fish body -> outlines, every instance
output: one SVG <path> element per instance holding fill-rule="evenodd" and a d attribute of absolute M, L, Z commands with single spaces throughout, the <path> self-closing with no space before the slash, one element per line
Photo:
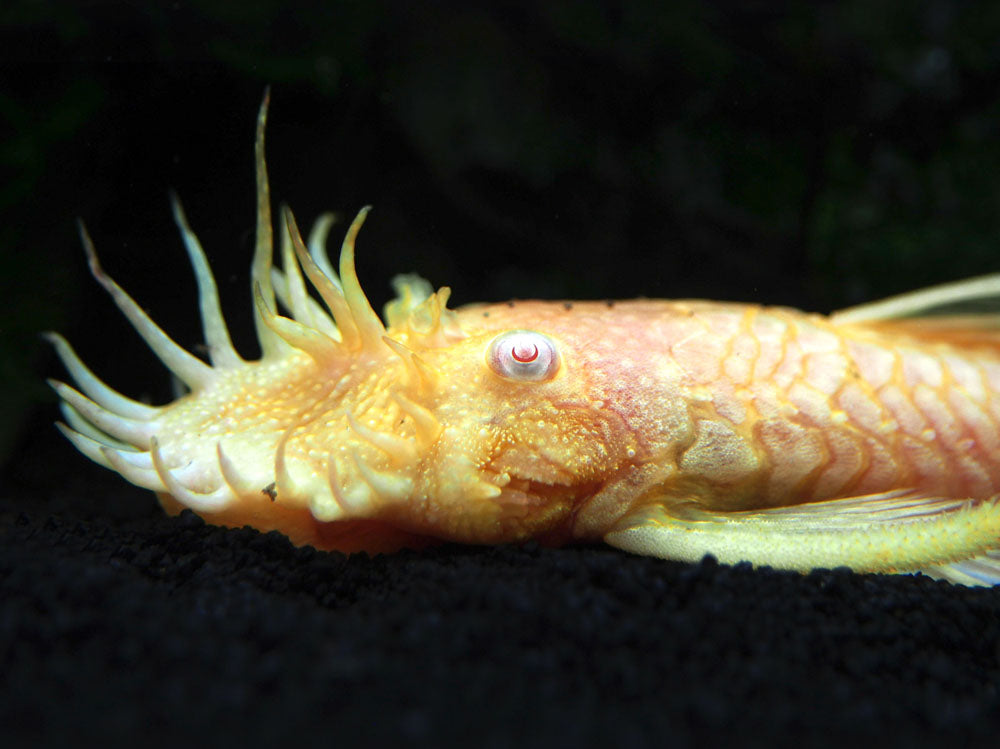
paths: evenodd
<path fill-rule="evenodd" d="M 945 301 L 1000 297 L 1000 277 L 988 277 L 826 317 L 783 308 L 701 301 L 552 302 L 522 301 L 447 309 L 448 288 L 436 291 L 417 276 L 400 276 L 383 320 L 371 308 L 354 273 L 354 243 L 366 211 L 347 230 L 337 272 L 325 254 L 326 217 L 304 242 L 289 210 L 279 217 L 283 270 L 272 268 L 272 225 L 263 152 L 266 99 L 257 123 L 258 238 L 251 276 L 262 359 L 248 362 L 234 352 L 207 261 L 178 204 L 174 210 L 198 279 L 209 365 L 175 345 L 101 269 L 89 238 L 82 233 L 93 273 L 161 359 L 191 390 L 170 404 L 155 408 L 129 399 L 102 384 L 55 333 L 51 337 L 80 390 L 55 382 L 67 421 L 61 429 L 84 454 L 138 485 L 155 490 L 168 512 L 188 507 L 214 523 L 282 530 L 294 541 L 328 549 L 385 551 L 442 540 L 486 544 L 539 539 L 548 543 L 603 540 L 631 551 L 676 559 L 718 558 L 795 569 L 844 565 L 863 571 L 927 572 L 968 584 L 1000 583 L 1000 339 L 993 318 L 914 318 Z M 307 291 L 306 278 L 324 302 L 324 309 Z"/>

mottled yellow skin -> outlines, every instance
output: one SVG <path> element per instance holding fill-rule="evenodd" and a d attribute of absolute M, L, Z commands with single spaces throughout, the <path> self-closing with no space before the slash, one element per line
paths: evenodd
<path fill-rule="evenodd" d="M 80 389 L 53 382 L 63 402 L 64 434 L 88 457 L 157 494 L 171 513 L 188 506 L 213 523 L 283 531 L 294 541 L 327 549 L 383 551 L 444 540 L 487 545 L 536 538 L 548 543 L 600 540 L 640 553 L 690 561 L 704 554 L 795 569 L 845 564 L 859 570 L 894 572 L 921 570 L 969 584 L 1000 584 L 1000 319 L 994 316 L 923 318 L 947 303 L 1000 299 L 1000 274 L 948 285 L 823 317 L 788 309 L 697 301 L 560 302 L 522 301 L 447 309 L 448 288 L 436 291 L 416 276 L 399 277 L 383 322 L 370 307 L 354 271 L 354 243 L 367 209 L 348 228 L 336 271 L 325 254 L 329 218 L 321 218 L 306 246 L 288 209 L 278 222 L 283 270 L 272 269 L 273 231 L 263 149 L 266 98 L 257 128 L 258 232 L 251 273 L 261 360 L 244 361 L 230 341 L 206 257 L 177 204 L 173 208 L 198 280 L 209 365 L 177 346 L 100 267 L 90 238 L 82 232 L 92 272 L 157 355 L 192 392 L 172 403 L 152 408 L 111 390 L 83 365 L 62 337 L 49 336 Z M 308 295 L 304 275 L 326 307 Z"/>
<path fill-rule="evenodd" d="M 557 540 L 602 538 L 627 512 L 650 503 L 688 505 L 724 511 L 757 509 L 916 487 L 943 496 L 988 498 L 999 491 L 1000 356 L 991 350 L 967 351 L 939 342 L 832 324 L 822 317 L 785 309 L 694 301 L 564 302 L 522 301 L 460 308 L 456 317 L 467 338 L 419 353 L 438 379 L 418 390 L 420 401 L 444 427 L 438 439 L 405 474 L 413 478 L 413 492 L 362 516 L 387 525 L 367 538 L 372 549 L 393 547 L 391 529 L 461 542 L 495 543 L 539 537 Z M 394 471 L 391 458 L 354 435 L 345 418 L 349 409 L 361 424 L 412 439 L 413 424 L 386 395 L 407 381 L 403 362 L 387 350 L 323 368 L 302 353 L 237 372 L 205 391 L 178 401 L 163 414 L 160 440 L 168 465 L 212 454 L 219 439 L 228 452 L 255 455 L 259 476 L 244 468 L 254 492 L 233 505 L 224 522 L 282 529 L 288 506 L 307 508 L 326 478 L 329 453 L 348 466 L 347 452 L 358 449 L 373 467 Z M 554 379 L 542 383 L 510 381 L 488 368 L 483 352 L 498 332 L 526 328 L 542 332 L 558 344 L 562 362 Z M 357 543 L 303 514 L 300 540 L 354 549 Z M 272 501 L 263 489 L 274 482 L 273 457 L 283 436 L 289 473 L 295 485 Z M 473 497 L 480 481 L 500 487 L 498 497 Z M 390 328 L 388 334 L 406 345 L 407 334 Z"/>

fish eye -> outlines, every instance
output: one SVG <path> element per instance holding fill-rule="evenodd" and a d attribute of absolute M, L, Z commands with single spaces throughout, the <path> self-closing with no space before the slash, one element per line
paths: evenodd
<path fill-rule="evenodd" d="M 492 370 L 499 375 L 509 379 L 536 382 L 551 379 L 559 368 L 559 359 L 558 350 L 554 342 L 546 336 L 536 332 L 527 330 L 516 330 L 506 332 L 493 339 L 487 350 L 487 362 Z"/>

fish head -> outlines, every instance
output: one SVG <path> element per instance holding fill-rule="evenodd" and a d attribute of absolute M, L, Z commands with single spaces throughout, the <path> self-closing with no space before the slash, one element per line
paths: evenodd
<path fill-rule="evenodd" d="M 377 386 L 366 385 L 365 392 L 383 392 L 363 414 L 351 415 L 352 430 L 366 441 L 367 459 L 356 451 L 345 464 L 339 494 L 379 495 L 363 512 L 409 531 L 462 542 L 492 543 L 542 537 L 560 540 L 568 536 L 577 507 L 627 467 L 637 454 L 637 438 L 606 392 L 607 371 L 588 353 L 594 332 L 574 318 L 566 303 L 531 301 L 447 309 L 448 288 L 431 293 L 429 283 L 410 275 L 395 280 L 397 296 L 386 308 L 387 331 L 381 343 L 395 355 L 368 375 L 380 378 Z M 389 434 L 406 441 L 409 456 L 386 460 L 375 444 Z M 373 491 L 372 467 L 399 484 L 396 493 Z"/>

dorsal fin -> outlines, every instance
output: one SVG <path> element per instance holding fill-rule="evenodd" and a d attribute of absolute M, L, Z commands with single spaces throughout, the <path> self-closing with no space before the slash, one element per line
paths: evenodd
<path fill-rule="evenodd" d="M 927 341 L 936 341 L 963 347 L 981 346 L 1000 349 L 1000 273 L 940 285 L 837 311 L 830 315 L 830 321 L 837 325 L 857 326 L 888 333 L 909 335 Z"/>

